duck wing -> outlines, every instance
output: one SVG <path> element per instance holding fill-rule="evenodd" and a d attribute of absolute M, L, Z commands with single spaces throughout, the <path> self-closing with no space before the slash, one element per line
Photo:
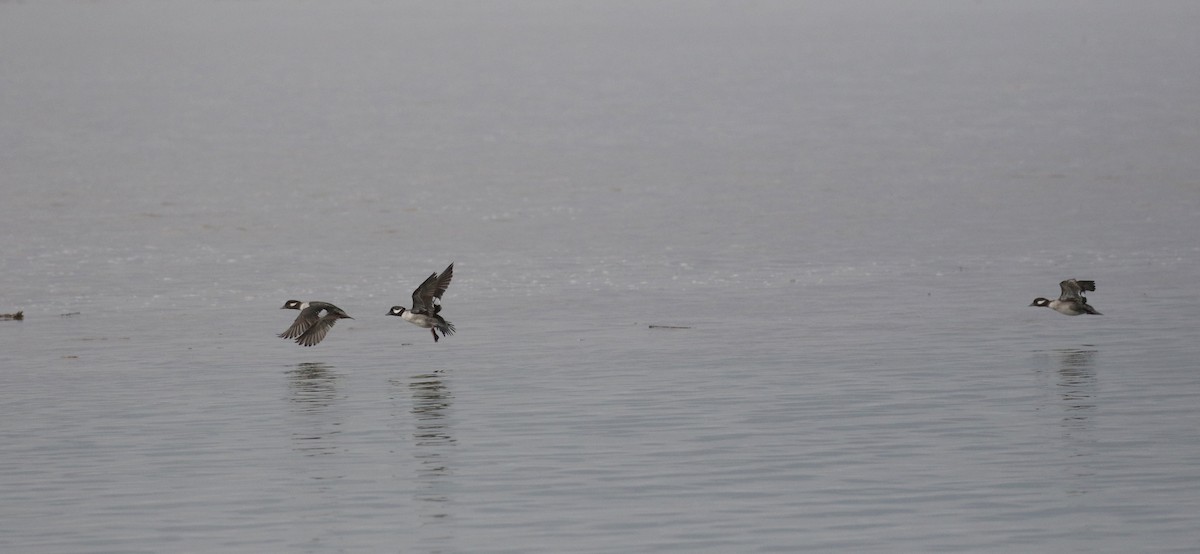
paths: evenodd
<path fill-rule="evenodd" d="M 318 314 L 324 308 L 310 304 L 307 308 L 301 310 L 291 326 L 284 332 L 278 335 L 281 338 L 294 339 L 300 336 L 317 323 L 320 318 Z"/>
<path fill-rule="evenodd" d="M 330 313 L 320 318 L 312 325 L 296 338 L 296 343 L 303 346 L 310 347 L 315 345 L 322 341 L 339 318 L 338 315 Z"/>
<path fill-rule="evenodd" d="M 436 314 L 435 299 L 440 299 L 447 289 L 453 277 L 453 262 L 440 274 L 432 273 L 412 294 L 413 305 L 412 309 L 413 313 L 430 314 Z"/>
<path fill-rule="evenodd" d="M 1069 279 L 1060 282 L 1061 294 L 1059 300 L 1064 301 L 1075 299 L 1083 300 L 1082 291 L 1095 291 L 1095 282 L 1090 280 L 1083 280 Z"/>

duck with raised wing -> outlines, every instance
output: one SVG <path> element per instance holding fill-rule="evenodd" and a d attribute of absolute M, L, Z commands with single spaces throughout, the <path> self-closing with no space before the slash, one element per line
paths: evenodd
<path fill-rule="evenodd" d="M 412 309 L 407 309 L 402 306 L 393 306 L 387 315 L 397 316 L 417 326 L 430 329 L 435 342 L 439 341 L 438 330 L 446 337 L 455 333 L 455 326 L 439 315 L 442 306 L 440 302 L 453 277 L 453 262 L 441 274 L 433 273 L 419 286 L 412 292 Z"/>
<path fill-rule="evenodd" d="M 299 314 L 291 326 L 284 332 L 278 335 L 281 338 L 294 339 L 297 344 L 308 347 L 314 346 L 323 340 L 338 319 L 354 319 L 341 309 L 330 303 L 318 301 L 304 302 L 296 300 L 289 300 L 280 308 L 300 310 Z"/>
<path fill-rule="evenodd" d="M 1060 283 L 1061 293 L 1059 298 L 1053 301 L 1039 296 L 1029 306 L 1047 307 L 1065 315 L 1074 316 L 1085 314 L 1102 315 L 1089 304 L 1083 295 L 1083 291 L 1095 291 L 1095 282 L 1091 280 L 1084 280 L 1068 279 Z"/>

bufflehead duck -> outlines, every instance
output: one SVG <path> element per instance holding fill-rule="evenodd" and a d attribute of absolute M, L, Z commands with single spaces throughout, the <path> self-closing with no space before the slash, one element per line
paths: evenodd
<path fill-rule="evenodd" d="M 354 319 L 341 309 L 330 303 L 318 301 L 306 302 L 295 300 L 289 300 L 280 308 L 300 310 L 299 314 L 293 323 L 285 332 L 278 335 L 280 338 L 295 339 L 295 343 L 308 347 L 315 345 L 322 341 L 337 320 L 344 318 Z"/>
<path fill-rule="evenodd" d="M 1062 314 L 1073 316 L 1085 314 L 1102 315 L 1091 306 L 1083 295 L 1083 291 L 1095 291 L 1095 282 L 1090 280 L 1083 280 L 1070 279 L 1060 282 L 1061 294 L 1057 300 L 1050 300 L 1042 297 L 1036 298 L 1029 306 L 1048 307 Z"/>
<path fill-rule="evenodd" d="M 401 306 L 393 306 L 387 315 L 398 316 L 417 326 L 430 329 L 436 343 L 439 339 L 437 331 L 441 331 L 443 336 L 448 336 L 454 334 L 455 326 L 439 315 L 441 308 L 440 300 L 450 283 L 453 276 L 453 262 L 440 274 L 435 273 L 430 275 L 412 294 L 412 309 L 408 310 Z"/>

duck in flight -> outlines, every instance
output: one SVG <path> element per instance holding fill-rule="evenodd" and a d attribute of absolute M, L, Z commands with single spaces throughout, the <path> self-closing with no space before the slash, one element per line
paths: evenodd
<path fill-rule="evenodd" d="M 280 308 L 300 310 L 299 314 L 291 326 L 284 332 L 278 335 L 280 338 L 294 339 L 296 343 L 306 347 L 314 346 L 323 340 L 338 319 L 354 319 L 341 309 L 330 303 L 318 301 L 304 302 L 296 300 L 289 300 Z"/>
<path fill-rule="evenodd" d="M 1061 293 L 1059 299 L 1051 300 L 1041 297 L 1036 298 L 1029 306 L 1048 307 L 1062 314 L 1073 316 L 1085 314 L 1102 315 L 1089 304 L 1083 295 L 1083 291 L 1095 291 L 1095 281 L 1085 280 L 1068 279 L 1060 283 Z"/>
<path fill-rule="evenodd" d="M 453 276 L 453 262 L 441 274 L 433 273 L 419 286 L 412 292 L 412 306 L 411 310 L 401 306 L 393 306 L 387 315 L 397 316 L 417 326 L 430 329 L 435 342 L 439 341 L 438 330 L 446 337 L 455 333 L 455 326 L 439 315 L 442 307 L 440 301 L 450 283 Z"/>

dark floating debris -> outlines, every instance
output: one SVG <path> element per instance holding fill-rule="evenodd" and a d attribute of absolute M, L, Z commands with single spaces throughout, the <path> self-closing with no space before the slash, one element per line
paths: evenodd
<path fill-rule="evenodd" d="M 17 311 L 16 313 L 8 314 L 0 314 L 0 320 L 24 320 L 23 311 Z"/>
<path fill-rule="evenodd" d="M 692 329 L 688 326 L 680 326 L 662 325 L 650 324 L 648 328 L 655 329 Z"/>
<path fill-rule="evenodd" d="M 68 312 L 70 313 L 66 313 L 60 314 L 60 317 L 69 317 L 77 315 L 80 315 L 80 312 Z"/>

